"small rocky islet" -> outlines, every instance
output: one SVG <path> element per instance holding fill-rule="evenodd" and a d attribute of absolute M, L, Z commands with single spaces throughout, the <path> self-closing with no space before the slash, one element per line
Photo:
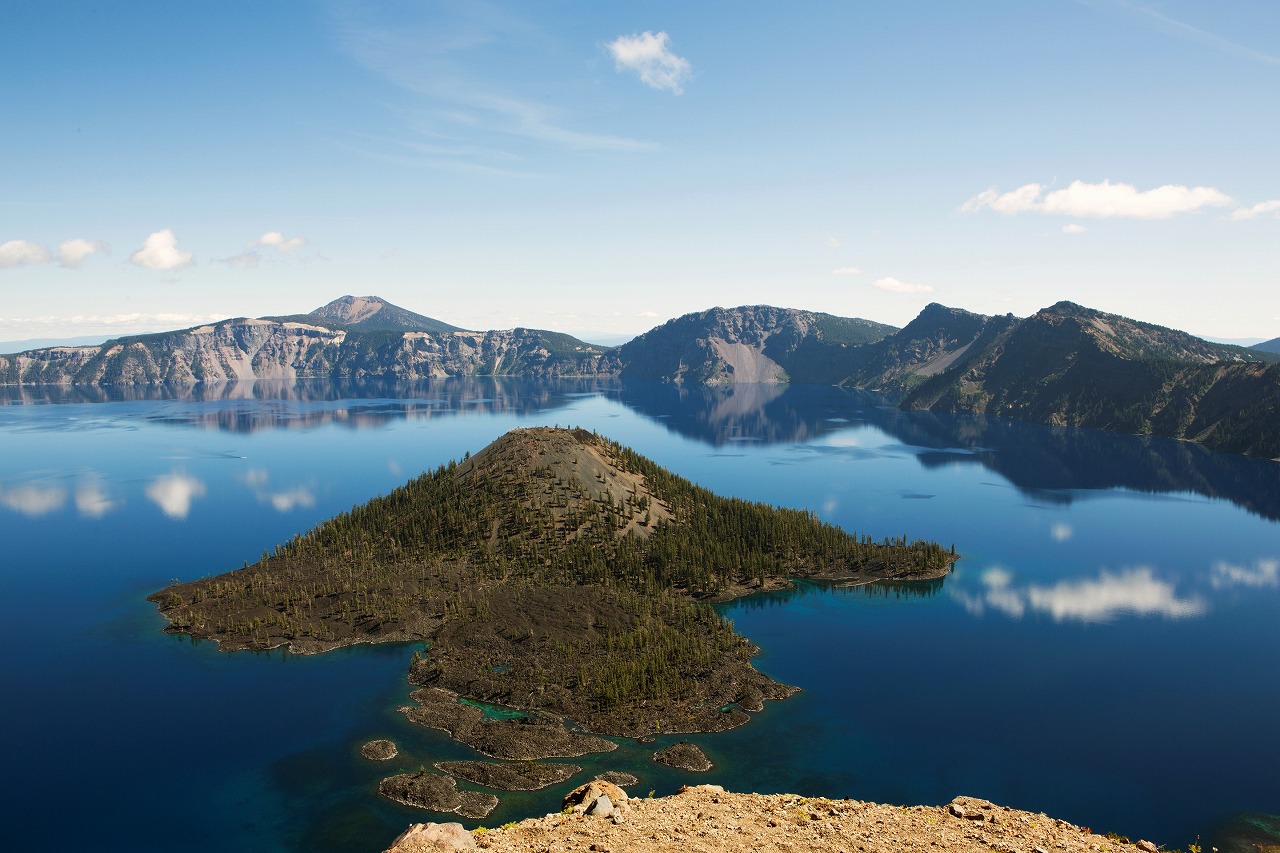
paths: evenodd
<path fill-rule="evenodd" d="M 935 580 L 947 574 L 956 557 L 936 543 L 902 538 L 878 542 L 819 521 L 816 514 L 716 496 L 616 443 L 585 430 L 534 428 L 511 431 L 474 455 L 429 472 L 278 546 L 256 563 L 214 577 L 171 585 L 149 596 L 170 623 L 166 630 L 214 640 L 222 650 L 288 648 L 297 654 L 321 652 L 355 643 L 427 641 L 408 666 L 414 705 L 400 709 L 412 722 L 438 729 L 491 759 L 526 762 L 609 751 L 617 745 L 599 735 L 648 738 L 657 733 L 717 732 L 745 724 L 766 699 L 783 699 L 797 691 L 756 671 L 750 661 L 758 650 L 709 604 L 791 584 L 791 577 L 844 582 Z M 487 804 L 426 769 L 384 779 L 379 792 L 398 801 L 461 814 L 478 814 Z M 510 784 L 538 782 L 550 770 L 521 775 L 481 761 L 449 766 L 463 778 Z M 495 720 L 461 698 L 515 709 L 517 717 Z"/>

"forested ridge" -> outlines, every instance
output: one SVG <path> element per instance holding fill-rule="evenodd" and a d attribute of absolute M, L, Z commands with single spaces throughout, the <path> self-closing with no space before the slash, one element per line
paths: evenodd
<path fill-rule="evenodd" d="M 319 651 L 354 642 L 430 639 L 430 649 L 413 665 L 416 682 L 450 687 L 467 696 L 585 716 L 617 714 L 622 706 L 647 701 L 667 710 L 645 723 L 671 718 L 671 704 L 703 704 L 710 684 L 720 704 L 745 699 L 750 705 L 779 691 L 746 664 L 755 650 L 704 602 L 782 585 L 791 577 L 842 579 L 932 578 L 944 575 L 955 557 L 934 542 L 878 541 L 823 523 L 812 513 L 716 496 L 614 442 L 581 430 L 531 429 L 511 432 L 471 458 L 444 465 L 279 545 L 255 564 L 220 576 L 168 587 L 152 596 L 175 630 L 217 640 L 227 650 L 288 645 L 298 651 Z"/>

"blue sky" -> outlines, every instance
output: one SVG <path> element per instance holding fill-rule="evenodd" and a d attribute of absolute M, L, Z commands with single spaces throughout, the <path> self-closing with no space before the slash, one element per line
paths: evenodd
<path fill-rule="evenodd" d="M 0 10 L 0 67 L 5 93 L 0 135 L 0 340 L 127 333 L 180 327 L 226 316 L 303 312 L 343 294 L 374 295 L 465 328 L 544 327 L 598 339 L 626 338 L 677 314 L 718 305 L 768 303 L 904 324 L 931 300 L 986 313 L 1027 314 L 1062 299 L 1219 338 L 1276 337 L 1280 324 L 1280 3 L 1177 0 L 1018 0 L 1014 2 L 636 3 L 562 2 L 74 2 L 7 0 Z"/>

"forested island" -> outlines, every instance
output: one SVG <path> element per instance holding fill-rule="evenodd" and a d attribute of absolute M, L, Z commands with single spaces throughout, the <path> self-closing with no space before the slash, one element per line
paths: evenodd
<path fill-rule="evenodd" d="M 744 723 L 766 698 L 782 698 L 794 691 L 751 668 L 754 649 L 709 603 L 788 585 L 793 577 L 845 582 L 936 579 L 947 573 L 956 556 L 936 543 L 899 538 L 878 542 L 822 522 L 812 513 L 716 496 L 616 443 L 585 430 L 537 428 L 511 431 L 475 455 L 439 468 L 282 544 L 253 564 L 218 576 L 170 586 L 150 596 L 170 623 L 167 630 L 215 640 L 224 651 L 286 647 L 305 654 L 362 642 L 429 641 L 425 653 L 415 653 L 409 672 L 420 704 L 405 713 L 495 758 L 520 759 L 579 755 L 613 745 L 558 725 L 566 716 L 593 733 L 628 736 L 667 732 L 717 731 Z M 522 720 L 497 722 L 454 700 L 459 696 L 523 710 Z"/>

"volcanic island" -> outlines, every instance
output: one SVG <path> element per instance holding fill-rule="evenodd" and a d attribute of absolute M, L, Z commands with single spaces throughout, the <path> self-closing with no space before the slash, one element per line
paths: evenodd
<path fill-rule="evenodd" d="M 295 653 L 316 653 L 362 642 L 426 642 L 426 652 L 414 652 L 408 671 L 416 704 L 401 710 L 415 722 L 441 730 L 489 758 L 513 762 L 572 757 L 616 748 L 606 738 L 721 731 L 744 724 L 766 699 L 783 699 L 797 691 L 756 671 L 749 662 L 758 650 L 709 605 L 744 595 L 788 587 L 794 578 L 843 583 L 928 581 L 946 576 L 957 556 L 937 543 L 899 538 L 877 542 L 823 522 L 810 512 L 717 496 L 611 440 L 582 429 L 528 428 L 507 433 L 477 453 L 438 468 L 283 543 L 255 563 L 221 575 L 169 586 L 149 596 L 169 622 L 167 631 L 215 641 L 223 651 L 285 647 Z M 452 809 L 453 789 L 420 773 L 383 780 L 384 795 L 426 807 L 480 814 L 475 802 Z M 521 715 L 496 719 L 462 699 L 516 709 Z M 537 787 L 547 772 L 526 772 L 507 789 Z M 511 776 L 468 762 L 466 778 Z M 446 795 L 414 802 L 406 792 L 438 788 Z"/>

